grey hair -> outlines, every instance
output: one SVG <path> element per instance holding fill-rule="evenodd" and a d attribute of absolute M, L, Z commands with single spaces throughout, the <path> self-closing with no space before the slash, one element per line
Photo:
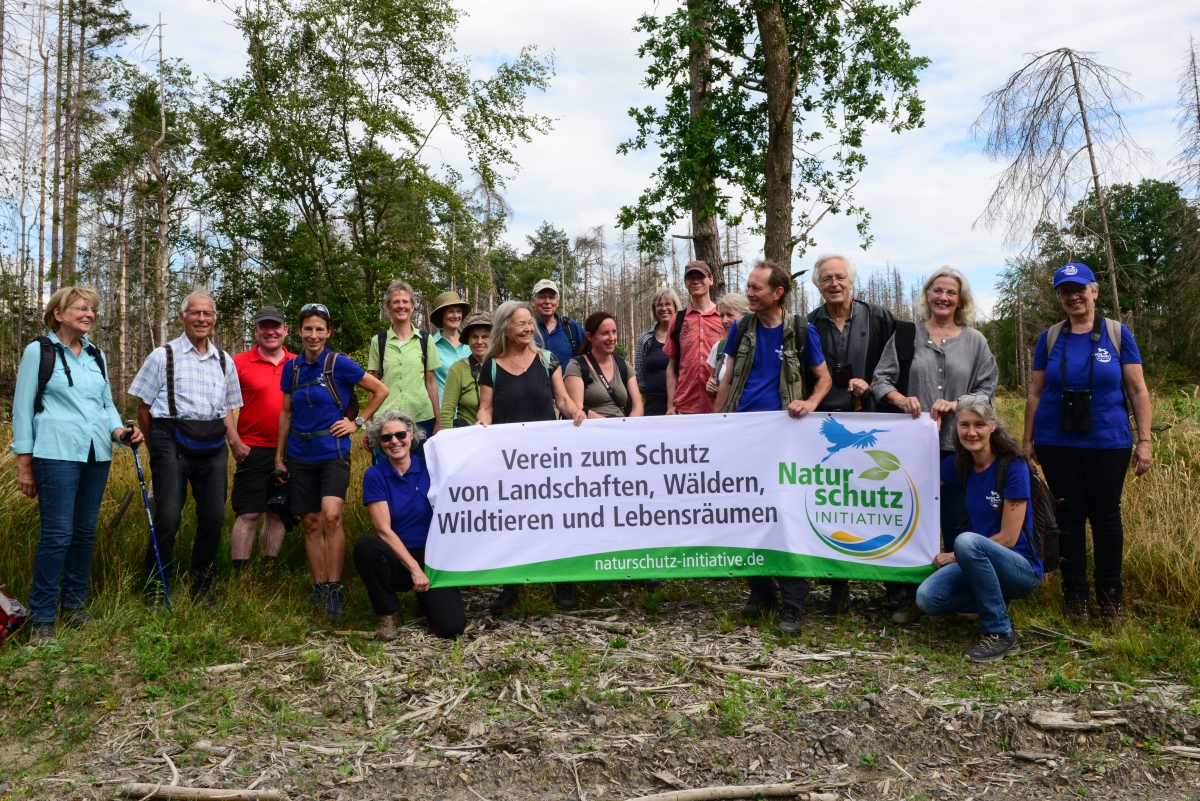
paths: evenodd
<path fill-rule="evenodd" d="M 535 313 L 531 304 L 524 301 L 509 300 L 501 304 L 495 311 L 490 335 L 488 348 L 484 355 L 484 360 L 502 357 L 507 352 L 508 342 L 506 334 L 507 329 L 515 312 L 520 309 L 525 309 L 536 320 Z M 529 347 L 536 354 L 540 354 L 544 349 L 539 341 L 540 335 L 535 326 L 535 335 Z"/>
<path fill-rule="evenodd" d="M 379 443 L 379 437 L 385 424 L 391 422 L 400 422 L 404 424 L 414 447 L 425 438 L 424 432 L 408 413 L 395 409 L 380 412 L 368 423 L 366 433 L 369 440 L 373 443 Z"/>
<path fill-rule="evenodd" d="M 734 292 L 724 294 L 718 301 L 717 304 L 718 309 L 725 307 L 736 313 L 740 317 L 748 314 L 750 310 L 748 297 L 742 293 Z"/>
<path fill-rule="evenodd" d="M 841 260 L 846 264 L 847 270 L 847 277 L 851 284 L 856 283 L 857 273 L 857 269 L 855 263 L 849 258 L 840 254 L 833 253 L 821 255 L 816 259 L 812 273 L 811 282 L 819 289 L 820 272 L 822 267 L 826 262 L 836 259 Z"/>
<path fill-rule="evenodd" d="M 385 299 L 384 303 L 385 309 L 385 315 L 393 294 L 400 291 L 407 292 L 415 304 L 416 296 L 412 286 L 408 282 L 401 280 L 395 280 L 389 284 L 385 292 Z"/>
<path fill-rule="evenodd" d="M 999 417 L 990 399 L 984 394 L 964 394 L 957 398 L 956 414 L 965 411 L 970 411 L 979 415 L 985 423 L 998 429 L 1006 428 L 1005 424 Z"/>
<path fill-rule="evenodd" d="M 682 304 L 680 299 L 675 290 L 669 287 L 662 287 L 654 292 L 650 299 L 650 305 L 652 314 L 654 314 L 659 301 L 665 297 L 670 299 L 674 306 L 676 313 L 681 310 Z"/>
<path fill-rule="evenodd" d="M 968 282 L 964 275 L 957 269 L 948 266 L 944 266 L 936 270 L 925 280 L 917 304 L 917 311 L 923 321 L 928 321 L 932 315 L 932 311 L 928 303 L 927 296 L 934 282 L 940 277 L 950 277 L 956 280 L 960 287 L 958 303 L 954 316 L 955 322 L 961 326 L 972 326 L 975 318 L 975 302 Z"/>
<path fill-rule="evenodd" d="M 191 301 L 197 298 L 206 298 L 213 304 L 214 312 L 216 308 L 215 301 L 207 291 L 201 290 L 195 290 L 185 296 L 181 303 L 180 310 L 181 315 L 185 314 L 189 308 Z"/>

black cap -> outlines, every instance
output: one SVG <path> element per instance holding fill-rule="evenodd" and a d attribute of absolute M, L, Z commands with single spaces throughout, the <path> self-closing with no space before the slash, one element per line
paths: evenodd
<path fill-rule="evenodd" d="M 255 324 L 262 322 L 269 321 L 285 324 L 287 320 L 283 313 L 277 308 L 273 306 L 267 306 L 260 309 L 251 322 Z"/>

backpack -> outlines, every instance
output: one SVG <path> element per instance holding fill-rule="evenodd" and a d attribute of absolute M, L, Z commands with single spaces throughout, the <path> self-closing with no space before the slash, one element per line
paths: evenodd
<path fill-rule="evenodd" d="M 588 360 L 588 354 L 582 354 L 574 358 L 580 368 L 581 376 L 584 383 L 585 394 L 587 388 L 594 380 L 594 375 L 600 376 L 610 398 L 616 405 L 616 396 L 612 388 L 604 378 L 597 365 L 593 367 L 593 363 Z M 632 396 L 628 391 L 628 366 L 625 360 L 614 354 L 613 358 L 617 366 L 622 384 L 626 391 L 627 399 L 622 409 L 624 416 L 628 417 L 632 410 Z"/>
<path fill-rule="evenodd" d="M 538 354 L 546 372 L 547 377 L 550 378 L 550 360 L 551 352 L 543 350 Z M 490 375 L 493 389 L 494 389 L 496 380 L 497 370 L 496 359 L 490 359 L 491 365 Z"/>
<path fill-rule="evenodd" d="M 1060 551 L 1059 547 L 1060 533 L 1056 518 L 1057 503 L 1052 492 L 1033 464 L 1029 464 L 1031 497 L 1029 501 L 1033 506 L 1034 543 L 1042 562 L 1044 574 L 1058 569 L 1060 565 Z M 998 459 L 996 474 L 995 491 L 1003 501 L 1008 472 L 1012 459 Z M 997 511 L 1002 512 L 1002 503 Z"/>
<path fill-rule="evenodd" d="M 3 586 L 0 586 L 0 645 L 4 644 L 30 617 L 30 610 L 3 590 Z"/>
<path fill-rule="evenodd" d="M 909 396 L 909 387 L 912 363 L 915 355 L 916 333 L 916 323 L 897 320 L 894 329 L 893 340 L 898 362 L 898 375 L 894 385 L 897 391 L 902 395 Z M 903 413 L 902 409 L 890 403 L 880 402 L 876 411 L 887 413 Z"/>
<path fill-rule="evenodd" d="M 317 381 L 304 386 L 324 385 L 339 410 L 344 410 L 343 414 L 351 419 L 359 417 L 359 404 L 357 396 L 352 394 L 350 401 L 343 407 L 343 401 L 334 379 L 334 366 L 339 355 L 349 358 L 346 354 L 330 351 L 325 354 L 321 378 Z M 291 393 L 293 397 L 298 387 L 300 361 L 304 356 L 302 352 L 294 358 L 291 386 Z"/>
<path fill-rule="evenodd" d="M 578 334 L 576 328 L 579 324 L 571 318 L 561 314 L 559 319 L 561 324 L 564 328 L 571 346 L 572 354 L 577 354 L 581 347 L 581 343 L 577 338 Z"/>
<path fill-rule="evenodd" d="M 34 402 L 34 409 L 35 415 L 44 412 L 44 405 L 43 398 L 46 386 L 52 377 L 54 370 L 54 363 L 56 354 L 60 358 L 69 387 L 73 387 L 73 378 L 65 356 L 65 350 L 62 345 L 54 343 L 48 336 L 39 336 L 34 339 L 40 346 L 40 357 L 37 389 Z M 102 377 L 107 382 L 106 368 L 104 361 L 99 349 L 89 343 L 84 349 L 96 360 Z"/>
<path fill-rule="evenodd" d="M 169 416 L 173 423 L 174 435 L 177 445 L 186 453 L 198 457 L 214 456 L 225 444 L 226 431 L 224 418 L 213 420 L 179 420 L 176 406 L 174 352 L 173 348 L 169 343 L 163 346 L 166 364 L 166 386 Z M 227 368 L 226 353 L 217 347 L 218 356 L 222 375 L 226 375 Z"/>
<path fill-rule="evenodd" d="M 379 358 L 379 368 L 375 373 L 376 377 L 382 380 L 384 373 L 384 356 L 388 330 L 386 329 L 378 334 L 376 339 L 377 343 L 377 351 Z M 420 337 L 422 363 L 423 371 L 428 371 L 428 343 L 429 337 L 428 333 L 418 328 L 417 332 Z"/>

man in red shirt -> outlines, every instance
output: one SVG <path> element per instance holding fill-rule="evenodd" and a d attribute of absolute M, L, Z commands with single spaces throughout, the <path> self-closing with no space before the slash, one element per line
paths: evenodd
<path fill-rule="evenodd" d="M 685 267 L 684 281 L 689 295 L 689 308 L 678 314 L 672 324 L 662 352 L 671 359 L 666 375 L 667 381 L 668 415 L 707 413 L 713 412 L 715 396 L 707 391 L 706 385 L 712 371 L 707 361 L 714 346 L 726 335 L 718 310 L 710 295 L 713 278 L 709 264 L 696 259 Z"/>
<path fill-rule="evenodd" d="M 254 535 L 259 519 L 265 514 L 259 545 L 272 560 L 278 556 L 286 529 L 277 514 L 267 511 L 268 487 L 275 460 L 278 424 L 282 407 L 281 374 L 287 361 L 294 356 L 284 345 L 288 330 L 285 317 L 279 309 L 268 306 L 261 309 L 253 320 L 256 346 L 234 356 L 244 404 L 238 417 L 236 441 L 230 440 L 231 449 L 237 464 L 230 501 L 237 518 L 232 530 L 232 560 L 235 573 L 240 573 L 251 556 Z"/>

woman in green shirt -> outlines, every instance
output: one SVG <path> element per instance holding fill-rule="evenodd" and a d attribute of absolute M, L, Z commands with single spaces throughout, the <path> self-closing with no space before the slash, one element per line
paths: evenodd
<path fill-rule="evenodd" d="M 440 414 L 440 429 L 471 425 L 475 423 L 479 405 L 478 378 L 484 355 L 488 346 L 492 320 L 491 313 L 481 311 L 475 313 L 468 318 L 462 329 L 462 336 L 469 347 L 470 355 L 451 364 L 446 377 Z"/>

